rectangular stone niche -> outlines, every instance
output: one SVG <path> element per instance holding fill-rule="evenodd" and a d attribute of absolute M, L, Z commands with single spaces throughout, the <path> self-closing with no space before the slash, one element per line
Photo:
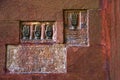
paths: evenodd
<path fill-rule="evenodd" d="M 7 70 L 11 73 L 65 73 L 67 72 L 66 65 L 67 64 L 66 59 L 67 57 L 66 50 L 65 46 L 61 44 L 49 45 L 32 45 L 26 44 L 28 45 L 8 45 L 7 48 L 7 62 L 6 66 Z"/>
<path fill-rule="evenodd" d="M 88 27 L 88 20 L 89 22 L 88 18 L 89 20 L 88 16 L 89 18 L 88 10 L 82 10 L 77 9 L 73 10 L 64 10 L 64 28 L 65 36 L 64 34 L 65 38 L 65 43 L 69 45 L 78 46 L 89 46 L 89 36 L 87 35 L 89 35 L 88 31 L 89 27 L 88 29 L 89 25 Z"/>
<path fill-rule="evenodd" d="M 45 22 L 37 21 L 21 21 L 20 24 L 20 39 L 22 43 L 52 43 L 56 42 L 56 25 L 54 21 L 43 21 Z"/>

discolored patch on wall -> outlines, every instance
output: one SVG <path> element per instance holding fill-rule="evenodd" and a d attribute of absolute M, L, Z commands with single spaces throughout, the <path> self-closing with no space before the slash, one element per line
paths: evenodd
<path fill-rule="evenodd" d="M 66 49 L 64 45 L 63 44 L 47 45 L 33 45 L 25 44 L 27 45 L 23 44 L 25 45 L 8 45 L 7 48 L 7 62 L 6 67 L 10 73 L 66 73 L 67 69 L 66 71 L 66 66 L 67 62 L 66 61 L 67 54 L 66 53 Z"/>

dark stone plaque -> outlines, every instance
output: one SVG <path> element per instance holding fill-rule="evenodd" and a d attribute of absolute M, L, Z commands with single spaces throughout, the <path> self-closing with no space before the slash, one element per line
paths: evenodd
<path fill-rule="evenodd" d="M 35 36 L 34 39 L 40 39 L 41 37 L 41 26 L 39 25 L 35 25 L 34 28 L 35 28 L 34 35 Z"/>
<path fill-rule="evenodd" d="M 23 25 L 22 32 L 22 37 L 24 40 L 29 39 L 30 33 L 30 26 L 28 25 Z"/>
<path fill-rule="evenodd" d="M 46 38 L 47 39 L 52 39 L 53 33 L 53 28 L 52 24 L 47 24 L 46 27 L 46 32 L 45 30 Z"/>

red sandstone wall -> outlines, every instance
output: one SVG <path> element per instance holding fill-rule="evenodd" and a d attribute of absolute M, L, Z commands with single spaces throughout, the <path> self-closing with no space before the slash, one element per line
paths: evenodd
<path fill-rule="evenodd" d="M 111 48 L 109 56 L 110 58 L 110 79 L 113 80 L 120 80 L 120 30 L 119 32 L 120 28 L 120 0 L 110 0 L 112 1 L 107 0 L 109 1 L 104 1 L 104 5 L 106 5 L 102 7 L 104 7 L 104 12 L 105 14 L 107 27 L 109 28 L 110 32 L 110 38 Z"/>
<path fill-rule="evenodd" d="M 1 0 L 0 3 L 0 80 L 104 80 L 108 79 L 106 65 L 106 53 L 105 51 L 106 49 L 102 43 L 102 27 L 101 23 L 102 18 L 101 17 L 101 13 L 99 5 L 100 4 L 99 0 L 70 0 L 45 0 Z M 5 71 L 5 61 L 6 49 L 5 45 L 8 44 L 18 44 L 19 42 L 19 21 L 21 20 L 25 21 L 26 20 L 37 20 L 41 21 L 46 20 L 54 20 L 60 22 L 61 22 L 61 26 L 59 26 L 62 32 L 63 14 L 62 10 L 65 9 L 90 9 L 89 19 L 90 32 L 89 30 L 90 36 L 90 47 L 68 47 L 67 51 L 68 49 L 67 56 L 68 54 L 67 61 L 67 73 L 63 74 L 17 74 L 6 74 Z M 63 33 L 59 34 L 60 38 L 57 39 L 61 39 L 62 35 L 62 34 Z"/>

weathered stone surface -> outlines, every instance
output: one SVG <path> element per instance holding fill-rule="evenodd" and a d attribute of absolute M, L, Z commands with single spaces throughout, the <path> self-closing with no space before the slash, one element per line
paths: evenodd
<path fill-rule="evenodd" d="M 4 73 L 5 71 L 5 63 L 6 57 L 5 59 L 6 55 L 5 57 L 6 53 L 5 55 L 6 51 L 6 44 L 11 44 L 9 43 L 14 44 L 18 44 L 19 42 L 19 22 L 17 21 L 9 21 L 3 20 L 5 21 L 0 21 L 0 73 Z"/>
<path fill-rule="evenodd" d="M 8 45 L 7 48 L 7 68 L 9 72 L 10 70 L 10 73 L 65 73 L 66 71 L 66 63 L 67 65 L 66 59 L 67 55 L 66 53 L 66 49 L 64 45 L 60 44 L 56 45 L 16 45 L 18 46 L 12 45 Z"/>
<path fill-rule="evenodd" d="M 103 40 L 102 35 L 102 26 L 101 21 L 102 17 L 101 19 L 101 15 L 100 11 L 102 10 L 95 10 L 91 9 L 90 11 L 89 9 L 89 37 L 90 45 L 93 45 L 91 46 L 96 45 L 104 45 L 102 44 L 101 44 L 102 38 Z"/>
<path fill-rule="evenodd" d="M 19 43 L 19 21 L 8 21 L 4 20 L 6 21 L 0 21 L 0 41 L 1 43 L 5 43 L 10 44 L 8 43 L 15 44 Z"/>
<path fill-rule="evenodd" d="M 92 3 L 91 0 L 70 0 L 72 1 L 66 0 L 46 0 L 48 1 L 40 0 L 9 0 L 11 1 L 7 0 L 2 1 L 4 0 L 0 1 L 0 20 L 43 20 L 41 21 L 46 20 L 56 20 L 58 16 L 57 16 L 60 12 L 61 14 L 62 9 L 95 9 L 99 8 L 99 0 L 92 0 Z M 62 16 L 61 18 L 58 20 L 61 20 Z M 48 15 L 49 13 L 49 17 Z"/>
<path fill-rule="evenodd" d="M 108 78 L 106 75 L 106 68 L 104 68 L 106 60 L 102 58 L 108 52 L 105 47 L 106 45 L 101 44 L 103 37 L 100 35 L 104 35 L 106 38 L 106 33 L 102 33 L 103 28 L 101 28 L 101 24 L 105 25 L 103 26 L 104 28 L 107 26 L 114 33 L 112 33 L 113 36 L 111 37 L 114 42 L 114 44 L 112 44 L 113 49 L 110 51 L 114 51 L 113 57 L 114 55 L 113 62 L 116 65 L 111 64 L 113 68 L 112 73 L 114 75 L 113 80 L 118 79 L 119 79 L 119 74 L 117 74 L 119 70 L 119 65 L 118 67 L 119 59 L 119 54 L 116 55 L 116 52 L 120 53 L 119 52 L 119 45 L 117 49 L 116 47 L 119 42 L 119 38 L 117 34 L 119 34 L 119 26 L 113 30 L 114 26 L 115 25 L 111 25 L 112 24 L 116 23 L 116 19 L 119 23 L 118 19 L 118 15 L 114 15 L 114 12 L 115 14 L 117 10 L 115 10 L 115 7 L 111 8 L 111 2 L 113 6 L 114 4 L 114 0 L 87 0 L 45 0 L 0 0 L 0 50 L 0 80 L 107 80 Z M 90 36 L 90 46 L 86 48 L 87 47 L 74 47 L 68 48 L 67 64 L 68 68 L 66 69 L 68 69 L 67 73 L 59 74 L 26 74 L 28 75 L 20 74 L 6 74 L 8 73 L 2 74 L 6 71 L 5 68 L 5 60 L 6 50 L 5 45 L 8 44 L 15 44 L 19 43 L 19 25 L 18 21 L 20 20 L 24 21 L 28 20 L 29 21 L 33 20 L 42 21 L 46 20 L 47 21 L 51 20 L 56 21 L 57 21 L 57 34 L 57 42 L 59 42 L 63 41 L 62 35 L 63 33 L 63 14 L 62 10 L 64 9 L 89 9 L 91 10 L 89 20 L 90 18 L 90 30 L 89 28 Z M 98 11 L 93 11 L 94 9 L 98 9 L 100 4 L 102 8 L 104 6 L 107 10 L 105 14 L 107 16 L 101 15 L 102 14 Z M 106 19 L 107 17 L 108 19 L 107 21 L 103 21 L 103 23 L 100 22 L 101 18 L 102 17 Z M 101 4 L 100 2 L 108 2 L 110 6 L 106 6 L 106 4 Z M 112 13 L 112 15 L 113 23 L 111 23 L 111 21 L 108 15 L 111 16 Z M 116 0 L 115 3 L 119 4 L 119 0 Z M 13 22 L 12 25 L 8 21 Z M 107 51 L 103 53 L 103 50 Z M 111 26 L 106 25 L 106 24 L 111 24 L 109 25 Z M 14 21 L 16 22 L 14 24 L 13 20 Z M 115 20 L 114 16 L 116 16 Z M 116 75 L 118 76 L 116 79 Z M 118 8 L 116 8 L 116 9 L 120 9 Z"/>

